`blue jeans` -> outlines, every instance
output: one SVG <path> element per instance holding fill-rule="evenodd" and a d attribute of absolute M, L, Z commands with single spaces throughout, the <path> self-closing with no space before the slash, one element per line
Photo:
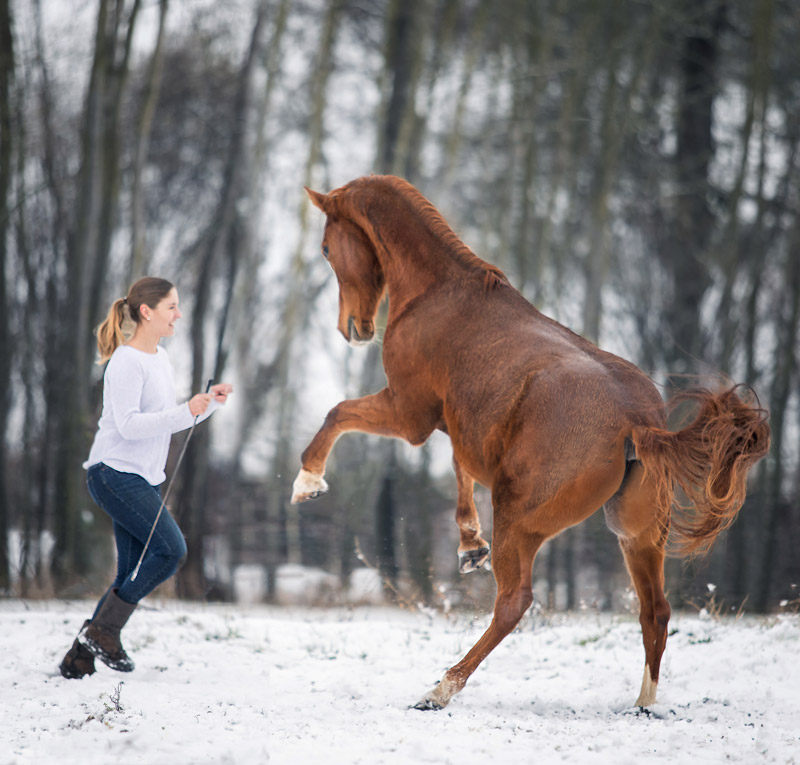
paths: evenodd
<path fill-rule="evenodd" d="M 187 552 L 186 544 L 178 525 L 165 507 L 162 511 L 136 579 L 132 581 L 130 576 L 136 566 L 161 505 L 160 487 L 151 485 L 139 475 L 117 471 L 102 463 L 89 467 L 87 475 L 87 487 L 95 503 L 112 518 L 117 550 L 117 574 L 110 590 L 116 589 L 119 598 L 129 603 L 136 603 L 175 573 Z M 95 616 L 105 599 L 105 594 L 97 605 Z"/>

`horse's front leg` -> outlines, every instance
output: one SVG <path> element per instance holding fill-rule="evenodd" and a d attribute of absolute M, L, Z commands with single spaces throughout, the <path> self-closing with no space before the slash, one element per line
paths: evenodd
<path fill-rule="evenodd" d="M 474 481 L 454 456 L 453 464 L 457 481 L 457 497 L 456 520 L 460 534 L 460 543 L 458 549 L 459 569 L 460 573 L 469 573 L 483 566 L 489 568 L 488 563 L 490 549 L 489 544 L 481 535 L 481 528 L 478 513 L 474 501 Z"/>
<path fill-rule="evenodd" d="M 378 393 L 357 399 L 342 401 L 329 412 L 323 425 L 301 456 L 302 467 L 294 481 L 291 502 L 295 504 L 315 498 L 329 489 L 323 476 L 329 454 L 339 436 L 348 431 L 359 431 L 376 435 L 403 438 L 416 445 L 423 442 L 432 432 L 434 425 L 418 424 L 426 417 L 412 416 L 407 412 L 400 413 L 396 399 L 386 387 Z"/>

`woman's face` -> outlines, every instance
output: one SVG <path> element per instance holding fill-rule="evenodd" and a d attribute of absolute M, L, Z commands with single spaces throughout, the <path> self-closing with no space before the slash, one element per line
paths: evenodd
<path fill-rule="evenodd" d="M 149 329 L 161 337 L 167 337 L 174 334 L 174 324 L 182 315 L 179 306 L 179 299 L 177 291 L 174 287 L 156 306 L 154 309 L 149 309 L 149 314 L 150 320 L 146 322 L 151 325 Z"/>

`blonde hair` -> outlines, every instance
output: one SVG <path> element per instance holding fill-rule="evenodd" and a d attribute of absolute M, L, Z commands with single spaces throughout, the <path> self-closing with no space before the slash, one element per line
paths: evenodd
<path fill-rule="evenodd" d="M 137 326 L 141 321 L 140 306 L 145 305 L 154 310 L 158 304 L 175 286 L 167 280 L 156 277 L 145 277 L 135 282 L 130 289 L 127 296 L 114 301 L 105 319 L 96 329 L 98 353 L 99 353 L 98 364 L 105 364 L 117 348 L 126 341 L 125 323 L 129 321 Z"/>

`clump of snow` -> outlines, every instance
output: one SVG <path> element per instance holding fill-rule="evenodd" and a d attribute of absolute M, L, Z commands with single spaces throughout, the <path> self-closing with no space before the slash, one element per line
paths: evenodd
<path fill-rule="evenodd" d="M 123 635 L 137 666 L 132 674 L 120 674 L 100 665 L 93 677 L 65 681 L 56 666 L 94 603 L 1 601 L 0 605 L 2 765 L 124 763 L 312 763 L 341 764 L 503 762 L 526 763 L 690 762 L 797 763 L 800 750 L 800 616 L 700 620 L 695 616 L 673 615 L 657 703 L 645 713 L 631 706 L 638 693 L 643 665 L 641 637 L 636 617 L 589 613 L 530 617 L 493 652 L 443 712 L 420 712 L 410 707 L 475 643 L 490 622 L 490 615 L 438 614 L 376 607 L 322 609 L 199 605 L 152 599 L 138 608 Z"/>
<path fill-rule="evenodd" d="M 267 582 L 266 567 L 256 564 L 241 564 L 233 570 L 233 593 L 235 601 L 240 604 L 250 605 L 262 602 L 267 594 Z"/>
<path fill-rule="evenodd" d="M 276 573 L 276 600 L 281 605 L 331 605 L 339 602 L 341 591 L 341 586 L 339 578 L 321 569 L 293 564 L 285 564 L 278 567 Z"/>
<path fill-rule="evenodd" d="M 380 605 L 384 603 L 384 586 L 378 571 L 368 568 L 362 568 L 352 571 L 349 577 L 348 602 L 361 605 Z"/>

